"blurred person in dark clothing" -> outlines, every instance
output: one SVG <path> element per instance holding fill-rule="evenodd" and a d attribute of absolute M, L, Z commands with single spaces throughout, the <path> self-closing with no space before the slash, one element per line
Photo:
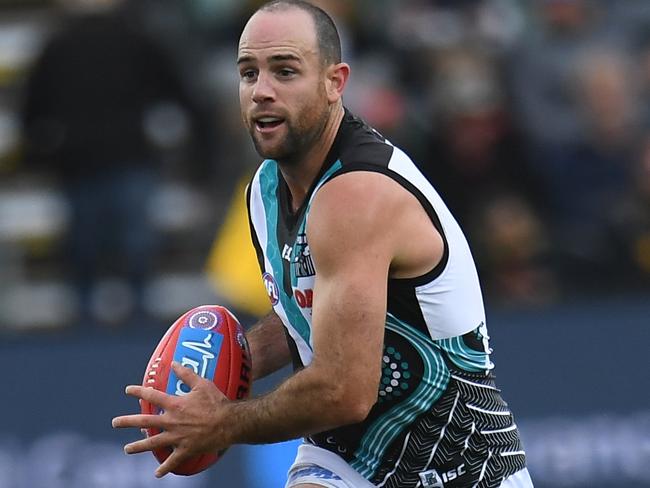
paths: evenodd
<path fill-rule="evenodd" d="M 612 234 L 613 210 L 631 188 L 631 168 L 639 133 L 640 109 L 639 92 L 632 67 L 637 64 L 633 56 L 633 48 L 638 39 L 638 29 L 621 22 L 622 15 L 609 16 L 607 4 L 582 0 L 546 0 L 535 5 L 538 18 L 527 31 L 521 47 L 511 60 L 514 99 L 520 122 L 530 144 L 530 154 L 544 187 L 553 235 L 555 261 L 563 274 L 562 283 L 569 295 L 603 288 L 602 276 L 608 276 L 607 291 L 625 281 L 618 238 Z"/>
<path fill-rule="evenodd" d="M 549 189 L 549 204 L 555 224 L 559 262 L 565 271 L 567 290 L 573 292 L 601 287 L 601 276 L 606 275 L 611 281 L 609 287 L 624 285 L 627 279 L 618 242 L 619 238 L 613 231 L 615 209 L 628 195 L 633 187 L 633 170 L 640 133 L 639 107 L 636 102 L 638 94 L 625 54 L 620 50 L 608 49 L 585 53 L 578 63 L 576 101 L 584 128 L 580 138 L 547 152 L 548 159 L 545 163 L 549 171 L 545 182 Z"/>
<path fill-rule="evenodd" d="M 437 77 L 431 88 L 438 124 L 437 129 L 432 135 L 427 158 L 428 163 L 423 169 L 431 181 L 435 184 L 466 231 L 475 250 L 486 292 L 492 299 L 510 304 L 539 304 L 547 301 L 555 295 L 554 275 L 548 265 L 548 231 L 539 210 L 543 199 L 542 190 L 530 165 L 521 136 L 513 125 L 497 67 L 491 58 L 462 47 L 437 55 L 434 60 Z"/>
<path fill-rule="evenodd" d="M 121 288 L 114 289 L 114 300 L 100 318 L 116 321 L 141 305 L 143 286 L 152 269 L 156 255 L 156 235 L 148 215 L 149 199 L 157 187 L 161 170 L 160 151 L 155 147 L 162 137 L 181 139 L 194 128 L 190 127 L 192 103 L 179 74 L 164 50 L 143 34 L 137 16 L 132 14 L 132 2 L 119 0 L 66 0 L 67 14 L 61 27 L 46 44 L 28 79 L 25 94 L 23 121 L 27 164 L 57 174 L 71 206 L 72 216 L 65 256 L 81 293 L 83 312 L 86 316 L 96 294 L 90 293 L 100 277 L 121 277 Z M 169 132 L 161 135 L 161 127 Z"/>
<path fill-rule="evenodd" d="M 539 149 L 543 151 L 547 147 L 557 147 L 569 143 L 582 136 L 583 126 L 576 97 L 576 67 L 583 51 L 596 43 L 611 42 L 613 35 L 595 6 L 583 0 L 543 0 L 532 7 L 533 19 L 520 44 L 514 52 L 509 64 L 519 122 Z"/>
<path fill-rule="evenodd" d="M 469 226 L 475 239 L 476 256 L 483 269 L 485 292 L 495 303 L 507 306 L 537 306 L 550 303 L 557 298 L 558 288 L 557 272 L 552 265 L 551 243 L 547 226 L 522 194 L 503 192 L 494 195 L 483 203 L 473 216 Z"/>
<path fill-rule="evenodd" d="M 612 233 L 616 237 L 621 253 L 621 267 L 625 275 L 627 286 L 648 288 L 650 284 L 650 129 L 642 142 L 637 163 L 633 169 L 634 183 L 627 194 L 615 205 L 612 219 L 613 225 Z"/>
<path fill-rule="evenodd" d="M 429 152 L 434 155 L 429 166 L 425 170 L 438 187 L 458 216 L 461 222 L 468 221 L 475 210 L 493 195 L 515 190 L 527 195 L 528 199 L 535 200 L 539 195 L 539 189 L 526 156 L 520 135 L 511 123 L 510 116 L 497 76 L 489 62 L 469 52 L 458 51 L 450 53 L 437 63 L 438 79 L 433 88 L 438 107 L 437 128 L 434 132 Z M 472 188 L 471 196 L 467 194 L 468 188 Z"/>

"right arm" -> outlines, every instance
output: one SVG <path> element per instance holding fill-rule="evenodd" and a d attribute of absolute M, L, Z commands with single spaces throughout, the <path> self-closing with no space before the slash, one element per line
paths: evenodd
<path fill-rule="evenodd" d="M 246 334 L 251 354 L 252 366 L 252 374 L 253 380 L 258 380 L 274 372 L 287 365 L 290 361 L 291 357 L 285 334 L 283 325 L 280 318 L 273 311 L 259 320 Z"/>

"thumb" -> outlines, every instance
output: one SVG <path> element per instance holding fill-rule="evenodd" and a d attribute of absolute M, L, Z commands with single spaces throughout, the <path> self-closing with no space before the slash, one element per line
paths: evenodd
<path fill-rule="evenodd" d="M 191 368 L 182 366 L 179 362 L 173 361 L 171 366 L 173 371 L 180 380 L 191 389 L 195 389 L 199 385 L 203 378 L 199 375 L 194 372 Z"/>

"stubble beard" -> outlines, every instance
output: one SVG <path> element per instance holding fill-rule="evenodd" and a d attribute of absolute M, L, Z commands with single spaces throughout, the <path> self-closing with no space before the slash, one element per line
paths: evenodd
<path fill-rule="evenodd" d="M 251 127 L 249 131 L 256 150 L 261 157 L 268 159 L 272 159 L 284 165 L 291 166 L 298 164 L 301 158 L 311 149 L 321 136 L 325 129 L 329 115 L 329 111 L 326 106 L 318 116 L 315 121 L 308 116 L 309 110 L 305 109 L 302 116 L 296 123 L 292 123 L 289 119 L 285 119 L 286 130 L 286 134 L 283 139 L 273 146 L 265 149 L 263 143 L 258 139 L 258 135 L 254 126 Z"/>

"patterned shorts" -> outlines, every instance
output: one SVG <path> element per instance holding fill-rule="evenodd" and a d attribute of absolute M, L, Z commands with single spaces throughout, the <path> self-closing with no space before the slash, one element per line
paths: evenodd
<path fill-rule="evenodd" d="M 288 480 L 284 488 L 290 488 L 302 483 L 309 483 L 328 488 L 375 488 L 368 481 L 346 463 L 342 458 L 327 450 L 308 444 L 303 444 L 299 446 L 296 458 L 288 473 Z"/>
<path fill-rule="evenodd" d="M 309 483 L 328 488 L 376 488 L 339 457 L 327 450 L 308 444 L 302 444 L 298 449 L 296 458 L 288 473 L 288 480 L 284 488 L 291 488 L 302 483 Z M 501 488 L 534 488 L 528 470 L 524 468 L 506 479 L 501 483 Z"/>

